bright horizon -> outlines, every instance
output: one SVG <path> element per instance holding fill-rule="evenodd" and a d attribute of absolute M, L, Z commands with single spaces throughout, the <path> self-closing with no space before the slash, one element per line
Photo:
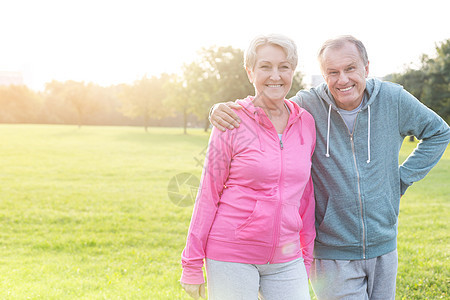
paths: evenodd
<path fill-rule="evenodd" d="M 249 41 L 257 34 L 274 32 L 285 34 L 296 41 L 299 52 L 299 63 L 297 70 L 303 73 L 307 82 L 309 76 L 320 74 L 316 58 L 317 51 L 323 41 L 335 35 L 351 34 L 360 39 L 366 46 L 370 62 L 370 76 L 382 77 L 390 73 L 403 71 L 405 66 L 411 63 L 419 64 L 421 54 L 435 55 L 435 44 L 450 38 L 450 21 L 444 0 L 430 0 L 426 2 L 382 0 L 365 5 L 363 1 L 318 1 L 305 3 L 282 0 L 275 2 L 263 1 L 214 1 L 196 0 L 190 1 L 170 0 L 163 2 L 138 1 L 70 0 L 66 1 L 44 0 L 39 1 L 17 0 L 0 4 L 0 71 L 11 71 L 22 72 L 26 85 L 36 90 L 43 90 L 45 82 L 71 80 L 91 82 L 104 86 L 122 83 L 130 83 L 143 77 L 168 73 L 180 73 L 183 64 L 194 60 L 199 49 L 216 45 L 245 49 Z"/>

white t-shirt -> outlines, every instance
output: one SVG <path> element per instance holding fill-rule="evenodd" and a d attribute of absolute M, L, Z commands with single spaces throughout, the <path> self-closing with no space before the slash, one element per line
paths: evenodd
<path fill-rule="evenodd" d="M 363 98 L 359 106 L 353 110 L 351 111 L 346 110 L 338 108 L 338 110 L 347 126 L 351 134 L 353 133 L 354 126 L 356 118 L 358 113 L 361 109 L 363 105 L 366 101 L 366 95 L 364 94 Z"/>

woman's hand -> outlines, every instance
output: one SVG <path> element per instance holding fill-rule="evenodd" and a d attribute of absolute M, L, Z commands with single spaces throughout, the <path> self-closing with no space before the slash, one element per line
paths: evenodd
<path fill-rule="evenodd" d="M 181 285 L 188 295 L 195 299 L 198 299 L 199 297 L 206 298 L 205 289 L 205 284 L 186 284 L 181 282 Z"/>

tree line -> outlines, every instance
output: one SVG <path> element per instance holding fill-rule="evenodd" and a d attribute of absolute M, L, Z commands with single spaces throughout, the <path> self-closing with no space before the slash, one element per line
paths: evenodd
<path fill-rule="evenodd" d="M 211 46 L 200 50 L 195 60 L 182 66 L 181 74 L 162 74 L 158 76 L 144 77 L 130 84 L 122 84 L 104 87 L 95 84 L 68 80 L 64 82 L 54 81 L 48 82 L 42 92 L 36 92 L 24 86 L 13 85 L 0 87 L 0 123 L 74 124 L 79 126 L 86 125 L 121 125 L 142 126 L 146 129 L 151 126 L 172 126 L 183 127 L 185 134 L 188 127 L 203 127 L 206 131 L 209 127 L 208 114 L 210 108 L 214 103 L 242 98 L 254 94 L 254 88 L 249 82 L 243 66 L 243 51 L 230 46 L 222 47 Z M 436 57 L 422 56 L 420 69 L 409 67 L 402 73 L 388 75 L 385 79 L 401 84 L 425 104 L 448 121 L 450 116 L 450 39 L 436 46 Z M 294 81 L 288 98 L 304 87 L 302 74 L 298 72 L 294 77 Z"/>
<path fill-rule="evenodd" d="M 437 44 L 435 48 L 436 52 L 434 58 L 424 54 L 421 57 L 419 67 L 414 68 L 410 65 L 401 73 L 397 73 L 391 74 L 385 77 L 386 80 L 392 81 L 400 84 L 423 103 L 442 117 L 448 123 L 450 123 L 450 38 Z"/>
<path fill-rule="evenodd" d="M 95 84 L 68 80 L 64 82 L 54 81 L 46 83 L 44 91 L 36 92 L 24 86 L 13 85 L 0 87 L 0 123 L 33 123 L 56 124 L 96 125 L 123 125 L 142 126 L 146 129 L 151 126 L 173 126 L 184 127 L 184 133 L 188 127 L 203 127 L 206 131 L 209 127 L 208 114 L 210 106 L 219 101 L 226 101 L 243 98 L 254 93 L 254 88 L 249 82 L 243 66 L 243 51 L 230 46 L 224 47 L 213 47 L 200 49 L 196 59 L 192 62 L 183 65 L 181 74 L 162 74 L 158 76 L 144 77 L 130 84 L 122 84 L 104 87 Z M 302 74 L 296 73 L 293 91 L 303 88 L 302 81 Z"/>

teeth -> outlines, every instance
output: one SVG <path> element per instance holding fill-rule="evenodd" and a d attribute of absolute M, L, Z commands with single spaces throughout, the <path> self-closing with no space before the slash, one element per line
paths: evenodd
<path fill-rule="evenodd" d="M 279 84 L 277 85 L 266 85 L 269 87 L 281 87 L 281 85 Z"/>
<path fill-rule="evenodd" d="M 344 92 L 349 90 L 354 87 L 352 86 L 349 87 L 344 89 L 340 89 L 340 91 Z"/>

